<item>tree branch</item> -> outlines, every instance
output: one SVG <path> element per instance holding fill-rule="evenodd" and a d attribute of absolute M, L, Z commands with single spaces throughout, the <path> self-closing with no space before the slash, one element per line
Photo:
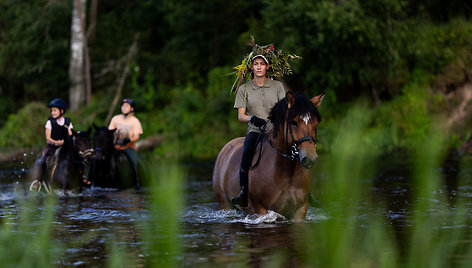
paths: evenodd
<path fill-rule="evenodd" d="M 119 80 L 118 88 L 117 88 L 116 92 L 105 121 L 105 125 L 108 125 L 110 121 L 116 106 L 117 105 L 121 95 L 122 89 L 126 80 L 126 78 L 129 72 L 129 66 L 132 59 L 137 52 L 137 42 L 139 37 L 139 33 L 136 33 L 132 44 L 128 51 L 128 53 L 126 57 L 126 61 L 123 70 L 123 72 Z"/>

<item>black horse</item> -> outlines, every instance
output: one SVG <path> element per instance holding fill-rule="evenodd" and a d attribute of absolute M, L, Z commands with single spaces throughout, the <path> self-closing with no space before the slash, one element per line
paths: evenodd
<path fill-rule="evenodd" d="M 84 131 L 73 132 L 73 135 L 69 136 L 64 140 L 64 144 L 56 152 L 56 153 L 47 160 L 47 171 L 48 177 L 45 179 L 41 178 L 40 181 L 33 181 L 30 187 L 30 191 L 34 189 L 40 191 L 43 187 L 46 192 L 50 193 L 54 189 L 59 189 L 64 192 L 68 190 L 77 189 L 82 190 L 82 180 L 88 169 L 91 157 L 93 154 L 93 149 L 91 149 L 90 134 L 91 129 Z"/>
<path fill-rule="evenodd" d="M 100 127 L 93 125 L 95 132 L 93 137 L 94 149 L 94 156 L 89 174 L 88 175 L 88 183 L 101 188 L 117 188 L 121 189 L 136 188 L 140 186 L 138 180 L 137 172 L 128 155 L 124 151 L 116 150 L 113 143 L 115 130 L 110 130 L 104 126 Z"/>

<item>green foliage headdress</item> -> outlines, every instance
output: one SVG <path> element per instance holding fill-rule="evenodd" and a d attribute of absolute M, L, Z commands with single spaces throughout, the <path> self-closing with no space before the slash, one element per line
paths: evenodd
<path fill-rule="evenodd" d="M 255 43 L 255 39 L 251 35 L 251 40 L 249 44 L 252 46 L 252 50 L 249 54 L 244 57 L 242 63 L 232 68 L 235 70 L 236 78 L 231 89 L 231 93 L 235 90 L 241 85 L 251 79 L 251 72 L 252 58 L 257 55 L 262 55 L 269 61 L 270 67 L 267 72 L 267 76 L 274 77 L 280 77 L 292 73 L 289 61 L 300 59 L 302 58 L 294 54 L 290 54 L 285 52 L 281 49 L 275 48 L 273 44 L 269 44 L 262 46 Z"/>

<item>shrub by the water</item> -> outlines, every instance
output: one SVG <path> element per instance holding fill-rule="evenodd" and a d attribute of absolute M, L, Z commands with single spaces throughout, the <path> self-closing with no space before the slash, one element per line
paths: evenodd
<path fill-rule="evenodd" d="M 23 148 L 28 148 L 42 146 L 45 142 L 45 134 L 44 126 L 49 116 L 49 110 L 45 104 L 36 102 L 32 102 L 23 107 L 15 114 L 10 115 L 6 123 L 0 130 L 0 148 L 2 147 L 6 149 Z"/>

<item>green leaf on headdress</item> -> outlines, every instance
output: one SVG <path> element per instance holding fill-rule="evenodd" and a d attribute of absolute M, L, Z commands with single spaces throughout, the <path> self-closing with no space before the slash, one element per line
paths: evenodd
<path fill-rule="evenodd" d="M 270 77 L 282 76 L 293 73 L 292 72 L 289 62 L 290 61 L 301 59 L 301 57 L 294 54 L 285 53 L 282 49 L 275 48 L 273 44 L 269 44 L 262 46 L 258 45 L 255 41 L 254 37 L 251 35 L 251 40 L 248 44 L 252 46 L 252 51 L 247 55 L 243 58 L 242 63 L 234 67 L 236 78 L 231 89 L 231 92 L 235 91 L 240 86 L 251 79 L 251 71 L 252 59 L 253 55 L 264 55 L 270 63 L 270 67 L 266 74 Z"/>

